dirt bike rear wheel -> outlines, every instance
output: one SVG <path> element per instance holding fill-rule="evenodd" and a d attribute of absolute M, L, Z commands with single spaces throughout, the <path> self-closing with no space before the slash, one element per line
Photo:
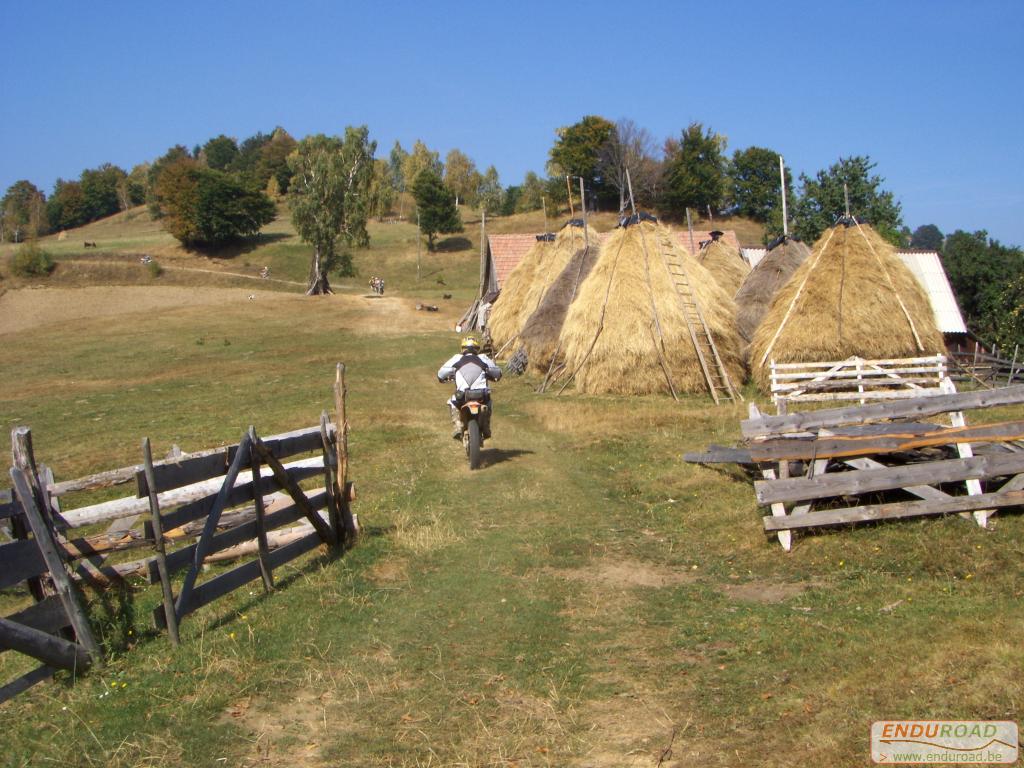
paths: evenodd
<path fill-rule="evenodd" d="M 480 426 L 476 419 L 471 419 L 466 426 L 467 430 L 467 438 L 466 447 L 469 466 L 471 470 L 479 468 L 480 464 L 481 442 Z"/>

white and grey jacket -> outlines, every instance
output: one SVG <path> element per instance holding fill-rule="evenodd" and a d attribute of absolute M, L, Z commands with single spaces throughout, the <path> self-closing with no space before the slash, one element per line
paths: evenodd
<path fill-rule="evenodd" d="M 467 390 L 489 390 L 488 381 L 498 381 L 501 377 L 502 371 L 486 354 L 456 354 L 444 363 L 439 369 L 437 375 L 439 382 L 454 379 L 457 393 Z"/>

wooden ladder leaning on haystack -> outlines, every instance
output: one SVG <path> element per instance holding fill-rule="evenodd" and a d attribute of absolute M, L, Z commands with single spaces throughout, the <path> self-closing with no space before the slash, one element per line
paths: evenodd
<path fill-rule="evenodd" d="M 733 385 L 719 354 L 710 330 L 706 322 L 699 303 L 692 289 L 688 272 L 682 259 L 675 256 L 674 251 L 665 241 L 659 249 L 674 286 L 706 383 L 715 403 L 719 404 L 721 400 L 735 401 L 742 398 Z"/>

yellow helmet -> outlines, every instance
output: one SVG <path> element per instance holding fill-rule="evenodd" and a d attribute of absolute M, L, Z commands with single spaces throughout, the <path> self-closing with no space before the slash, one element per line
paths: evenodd
<path fill-rule="evenodd" d="M 468 335 L 462 338 L 460 346 L 463 352 L 475 352 L 480 350 L 481 346 L 479 341 L 474 335 Z"/>

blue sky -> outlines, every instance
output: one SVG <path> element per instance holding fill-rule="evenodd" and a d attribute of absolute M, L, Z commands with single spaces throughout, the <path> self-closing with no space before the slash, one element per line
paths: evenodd
<path fill-rule="evenodd" d="M 408 149 L 417 137 L 442 154 L 457 146 L 483 167 L 494 163 L 505 185 L 519 182 L 527 170 L 542 171 L 557 129 L 589 114 L 632 119 L 661 142 L 697 120 L 728 137 L 730 151 L 756 145 L 780 151 L 793 171 L 811 175 L 845 155 L 869 155 L 902 205 L 907 226 L 935 223 L 944 231 L 984 229 L 1005 243 L 1024 245 L 1024 102 L 1020 78 L 1024 73 L 1024 1 L 893 0 L 844 4 L 821 2 L 556 2 L 476 3 L 188 0 L 172 3 L 6 1 L 2 7 L 4 42 L 0 49 L 0 192 L 25 177 L 50 194 L 54 181 L 108 161 L 129 169 L 179 143 L 191 147 L 223 132 L 239 140 L 281 124 L 296 138 L 312 133 L 341 133 L 346 124 L 367 124 L 384 156 L 397 138 Z"/>

